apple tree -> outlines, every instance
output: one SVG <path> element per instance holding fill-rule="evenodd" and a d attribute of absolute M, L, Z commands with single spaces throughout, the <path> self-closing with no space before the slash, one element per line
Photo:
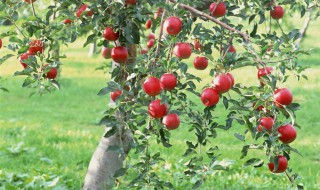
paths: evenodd
<path fill-rule="evenodd" d="M 184 155 L 184 180 L 197 179 L 192 185 L 193 189 L 199 188 L 213 171 L 227 169 L 219 161 L 218 146 L 212 142 L 222 130 L 227 130 L 234 126 L 243 126 L 234 136 L 241 141 L 238 146 L 244 146 L 238 156 L 244 159 L 243 166 L 265 167 L 274 173 L 285 173 L 291 184 L 295 186 L 298 176 L 290 166 L 291 153 L 301 153 L 289 144 L 296 139 L 298 125 L 295 114 L 300 105 L 294 101 L 294 96 L 285 84 L 289 76 L 308 78 L 301 72 L 305 69 L 297 63 L 297 58 L 302 54 L 308 54 L 295 43 L 301 36 L 299 29 L 285 31 L 281 26 L 282 16 L 299 12 L 302 18 L 307 10 L 319 6 L 317 1 L 309 0 L 302 1 L 272 0 L 227 1 L 147 0 L 97 0 L 93 2 L 84 2 L 76 0 L 43 1 L 47 8 L 40 10 L 40 0 L 3 0 L 0 6 L 0 23 L 9 23 L 13 29 L 0 33 L 0 48 L 7 48 L 11 53 L 1 55 L 0 64 L 13 57 L 18 57 L 22 68 L 14 75 L 26 77 L 21 87 L 33 88 L 35 93 L 44 94 L 60 87 L 59 80 L 64 55 L 60 52 L 59 47 L 74 42 L 82 36 L 86 36 L 85 46 L 92 43 L 97 43 L 103 57 L 111 61 L 107 64 L 103 64 L 98 68 L 109 72 L 111 76 L 106 85 L 99 91 L 98 96 L 110 95 L 111 102 L 99 124 L 106 126 L 106 130 L 90 162 L 84 183 L 83 189 L 110 189 L 119 177 L 130 171 L 136 173 L 135 178 L 126 185 L 139 189 L 145 187 L 158 189 L 173 188 L 172 182 L 155 171 L 155 165 L 163 162 L 163 154 L 152 147 L 153 140 L 168 148 L 172 147 L 170 136 L 183 123 L 195 137 L 194 140 L 185 139 L 186 147 Z M 239 83 L 231 72 L 242 67 L 255 67 L 257 71 L 257 82 L 255 86 Z M 212 83 L 203 83 L 201 77 L 193 74 L 187 62 L 193 62 L 194 69 L 211 71 Z M 223 104 L 228 113 L 222 124 L 215 116 L 220 109 L 215 105 Z M 265 152 L 265 158 L 245 158 L 251 149 L 258 149 Z M 137 158 L 124 166 L 124 162 L 131 153 Z M 192 54 L 197 55 L 191 60 Z"/>

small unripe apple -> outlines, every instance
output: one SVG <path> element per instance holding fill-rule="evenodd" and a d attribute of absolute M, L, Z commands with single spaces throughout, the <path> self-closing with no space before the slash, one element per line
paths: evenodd
<path fill-rule="evenodd" d="M 172 35 L 176 35 L 181 31 L 182 27 L 182 22 L 179 17 L 174 16 L 170 16 L 172 17 L 167 18 L 164 23 L 164 30 L 167 34 Z"/>
<path fill-rule="evenodd" d="M 103 46 L 101 50 L 101 54 L 103 58 L 104 57 L 106 59 L 110 59 L 111 58 L 111 54 L 112 48 L 108 48 Z"/>
<path fill-rule="evenodd" d="M 286 144 L 288 144 L 292 142 L 296 139 L 297 135 L 297 133 L 295 127 L 290 124 L 285 124 L 287 125 L 283 125 L 278 128 L 278 132 L 281 136 L 280 135 L 279 140 Z"/>
<path fill-rule="evenodd" d="M 36 0 L 23 0 L 27 3 L 30 4 L 32 2 L 36 2 Z"/>
<path fill-rule="evenodd" d="M 148 40 L 153 39 L 155 39 L 155 34 L 152 33 L 148 35 Z"/>
<path fill-rule="evenodd" d="M 208 64 L 208 59 L 206 57 L 198 56 L 194 59 L 194 60 L 193 64 L 196 69 L 199 70 L 203 70 L 207 68 Z"/>
<path fill-rule="evenodd" d="M 149 41 L 148 39 L 147 45 L 148 49 L 151 49 L 154 45 L 154 39 L 150 39 Z"/>
<path fill-rule="evenodd" d="M 0 50 L 2 47 L 2 39 L 0 37 Z"/>
<path fill-rule="evenodd" d="M 190 44 L 188 43 L 184 43 L 180 42 L 176 44 L 173 50 L 174 53 L 178 58 L 183 59 L 187 59 L 191 56 L 192 52 L 192 49 Z"/>
<path fill-rule="evenodd" d="M 277 20 L 282 18 L 284 15 L 284 9 L 280 6 L 274 6 L 273 10 L 270 10 L 270 15 L 273 19 Z"/>
<path fill-rule="evenodd" d="M 111 100 L 115 102 L 118 97 L 122 94 L 122 91 L 118 89 L 114 92 L 111 92 L 110 95 Z"/>
<path fill-rule="evenodd" d="M 71 24 L 72 22 L 73 21 L 69 19 L 65 19 L 63 22 L 63 24 L 67 25 L 65 24 Z"/>
<path fill-rule="evenodd" d="M 145 25 L 146 28 L 149 29 L 150 29 L 152 25 L 152 21 L 150 19 L 148 20 L 147 21 Z"/>
<path fill-rule="evenodd" d="M 145 81 L 143 85 L 143 90 L 144 88 L 145 93 L 151 96 L 155 96 L 161 93 L 161 89 L 160 80 L 158 78 L 154 77 L 150 76 L 152 77 L 148 77 Z"/>
<path fill-rule="evenodd" d="M 288 162 L 286 157 L 281 155 L 279 155 L 278 157 L 277 155 L 278 165 L 277 163 L 278 167 L 276 171 L 274 171 L 275 167 L 274 163 L 269 163 L 268 166 L 270 171 L 274 173 L 280 173 L 284 172 L 287 168 Z"/>
<path fill-rule="evenodd" d="M 272 117 L 263 117 L 259 119 L 259 124 L 257 128 L 259 132 L 262 132 L 264 127 L 269 133 L 271 131 L 274 124 L 274 121 Z"/>
<path fill-rule="evenodd" d="M 215 77 L 213 82 L 214 86 L 214 87 L 219 94 L 221 94 L 229 91 L 232 86 L 232 82 L 230 77 L 226 74 L 222 74 L 220 75 L 219 75 Z"/>
<path fill-rule="evenodd" d="M 236 48 L 232 45 L 230 45 L 228 49 L 228 52 L 232 53 L 236 53 Z"/>
<path fill-rule="evenodd" d="M 109 41 L 114 41 L 118 40 L 120 35 L 119 36 L 119 32 L 114 32 L 113 28 L 107 27 L 106 27 L 103 33 L 104 38 Z"/>
<path fill-rule="evenodd" d="M 165 116 L 164 117 L 162 121 L 162 122 L 166 127 L 169 130 L 173 130 L 178 128 L 180 124 L 180 119 L 178 115 L 176 114 L 169 114 Z"/>
<path fill-rule="evenodd" d="M 46 78 L 51 79 L 57 78 L 56 77 L 58 73 L 56 68 L 50 68 L 50 69 L 46 74 Z"/>
<path fill-rule="evenodd" d="M 202 44 L 200 43 L 198 39 L 194 39 L 193 44 L 194 49 L 199 51 L 203 51 L 203 47 L 204 48 Z"/>
<path fill-rule="evenodd" d="M 128 57 L 128 52 L 126 48 L 122 46 L 116 46 L 118 47 L 114 47 L 111 52 L 111 56 L 114 61 L 121 64 L 121 63 L 125 63 L 127 61 Z"/>
<path fill-rule="evenodd" d="M 266 76 L 272 73 L 273 69 L 272 67 L 263 67 L 265 68 L 260 68 L 258 71 L 258 79 L 259 79 L 264 76 Z"/>
<path fill-rule="evenodd" d="M 130 5 L 134 5 L 138 2 L 135 0 L 126 0 L 125 3 L 126 6 L 130 4 Z"/>
<path fill-rule="evenodd" d="M 82 5 L 78 8 L 78 9 L 76 13 L 76 15 L 79 19 L 81 17 L 83 12 L 86 11 L 87 7 L 88 9 L 88 5 L 84 4 Z M 86 14 L 86 16 L 90 17 L 91 16 L 93 15 L 93 11 L 91 10 L 89 10 Z"/>
<path fill-rule="evenodd" d="M 29 47 L 28 51 L 30 54 L 37 55 L 38 51 L 39 53 L 43 53 L 45 48 L 45 44 L 40 40 L 33 40 L 33 41 L 29 43 Z"/>
<path fill-rule="evenodd" d="M 158 99 L 153 101 L 149 104 L 148 108 L 148 112 L 151 117 L 158 119 L 163 117 L 167 114 L 168 110 L 166 103 L 161 104 L 161 100 Z"/>
<path fill-rule="evenodd" d="M 31 56 L 33 55 L 27 52 L 22 54 L 21 53 L 20 60 L 20 64 L 22 65 L 24 69 L 28 66 L 24 61 L 24 60 L 28 60 L 30 56 Z"/>
<path fill-rule="evenodd" d="M 160 85 L 161 89 L 169 91 L 173 90 L 176 87 L 177 83 L 177 79 L 175 75 L 171 73 L 166 73 L 162 75 L 160 79 Z"/>
<path fill-rule="evenodd" d="M 201 100 L 204 105 L 208 107 L 210 107 L 216 105 L 219 101 L 219 95 L 217 91 L 215 89 L 211 88 L 207 88 L 204 90 L 203 91 L 201 95 Z"/>
<path fill-rule="evenodd" d="M 227 77 L 228 75 L 231 81 L 231 87 L 233 87 L 235 82 L 234 80 L 234 76 L 230 73 L 226 73 Z"/>
<path fill-rule="evenodd" d="M 292 94 L 290 90 L 286 88 L 281 88 L 277 89 L 274 93 L 274 101 L 277 107 L 282 108 L 283 105 L 290 105 L 292 103 L 293 99 L 293 98 Z"/>
<path fill-rule="evenodd" d="M 210 13 L 213 15 L 211 16 L 217 17 L 221 17 L 225 15 L 226 11 L 226 6 L 223 2 L 219 2 L 217 7 L 217 3 L 212 3 L 210 6 Z"/>

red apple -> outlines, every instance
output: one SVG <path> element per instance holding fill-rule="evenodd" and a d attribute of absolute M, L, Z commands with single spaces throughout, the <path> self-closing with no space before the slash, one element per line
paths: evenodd
<path fill-rule="evenodd" d="M 226 74 L 221 74 L 214 78 L 213 85 L 214 83 L 214 87 L 219 94 L 225 93 L 225 92 L 229 91 L 232 86 L 232 81 L 230 77 Z"/>
<path fill-rule="evenodd" d="M 128 57 L 128 52 L 126 48 L 122 46 L 116 46 L 118 47 L 114 47 L 111 52 L 111 56 L 114 61 L 118 63 L 125 63 L 127 61 Z"/>
<path fill-rule="evenodd" d="M 210 13 L 213 15 L 211 16 L 217 17 L 221 17 L 225 15 L 226 11 L 226 7 L 224 3 L 223 2 L 219 2 L 217 7 L 217 3 L 212 3 L 210 6 Z"/>
<path fill-rule="evenodd" d="M 272 73 L 273 69 L 272 67 L 263 67 L 265 68 L 260 68 L 258 71 L 258 79 L 259 79 L 264 76 L 266 76 Z"/>
<path fill-rule="evenodd" d="M 232 45 L 230 45 L 228 49 L 228 52 L 232 53 L 236 53 L 236 48 Z"/>
<path fill-rule="evenodd" d="M 200 51 L 202 51 L 204 47 L 203 46 L 199 41 L 198 39 L 194 39 L 193 44 L 194 49 Z"/>
<path fill-rule="evenodd" d="M 216 105 L 219 101 L 219 95 L 217 91 L 215 89 L 211 88 L 207 88 L 204 90 L 203 91 L 201 95 L 201 100 L 204 105 L 208 107 L 210 107 Z"/>
<path fill-rule="evenodd" d="M 25 53 L 23 53 L 20 57 L 20 63 L 23 67 L 24 69 L 28 66 L 24 61 L 24 60 L 28 60 L 30 56 L 31 56 L 33 55 L 27 52 Z"/>
<path fill-rule="evenodd" d="M 167 105 L 165 103 L 161 104 L 161 100 L 158 99 L 153 101 L 149 104 L 148 108 L 148 112 L 151 117 L 156 118 L 158 119 L 163 117 L 167 114 L 168 110 Z"/>
<path fill-rule="evenodd" d="M 155 19 L 159 18 L 163 11 L 163 8 L 158 8 L 156 13 L 154 13 L 154 19 L 157 20 Z"/>
<path fill-rule="evenodd" d="M 121 92 L 118 88 L 115 92 L 111 92 L 110 95 L 111 100 L 115 102 L 118 97 L 122 94 L 122 90 Z"/>
<path fill-rule="evenodd" d="M 27 3 L 30 4 L 32 2 L 36 2 L 36 0 L 23 0 Z"/>
<path fill-rule="evenodd" d="M 46 78 L 51 79 L 57 78 L 56 77 L 58 73 L 56 68 L 50 68 L 50 69 L 46 74 Z"/>
<path fill-rule="evenodd" d="M 257 128 L 259 132 L 261 132 L 264 130 L 261 128 L 265 128 L 265 131 L 266 129 L 269 133 L 271 131 L 274 124 L 274 122 L 273 118 L 269 117 L 263 117 L 259 119 L 259 124 Z"/>
<path fill-rule="evenodd" d="M 83 12 L 86 11 L 87 7 L 88 9 L 88 5 L 84 4 L 82 4 L 78 9 L 76 13 L 76 15 L 79 19 L 81 17 Z M 87 11 L 86 16 L 90 17 L 91 16 L 93 15 L 93 11 L 92 10 L 88 10 L 88 13 Z"/>
<path fill-rule="evenodd" d="M 147 54 L 148 53 L 148 49 L 141 49 L 140 52 L 141 55 Z"/>
<path fill-rule="evenodd" d="M 104 57 L 106 59 L 110 59 L 111 58 L 111 54 L 112 48 L 108 48 L 103 46 L 101 51 L 102 57 Z"/>
<path fill-rule="evenodd" d="M 164 117 L 162 121 L 162 122 L 166 127 L 169 130 L 173 130 L 178 128 L 180 124 L 180 119 L 178 115 L 176 114 L 169 114 L 165 116 Z"/>
<path fill-rule="evenodd" d="M 148 40 L 153 39 L 155 39 L 155 34 L 152 33 L 148 35 Z"/>
<path fill-rule="evenodd" d="M 227 77 L 228 75 L 231 81 L 231 87 L 235 86 L 234 85 L 234 76 L 230 73 L 226 73 Z"/>
<path fill-rule="evenodd" d="M 164 30 L 167 34 L 172 35 L 176 35 L 181 31 L 182 27 L 182 22 L 179 17 L 174 16 L 170 16 L 172 17 L 167 18 L 164 23 Z"/>
<path fill-rule="evenodd" d="M 191 56 L 192 52 L 192 49 L 190 44 L 188 43 L 184 43 L 180 42 L 176 44 L 173 50 L 174 53 L 178 58 L 183 59 L 187 59 Z"/>
<path fill-rule="evenodd" d="M 145 81 L 143 85 L 143 90 L 144 88 L 145 93 L 151 96 L 155 96 L 159 94 L 160 94 L 161 90 L 160 80 L 158 78 L 154 77 L 148 77 Z"/>
<path fill-rule="evenodd" d="M 198 56 L 194 59 L 194 60 L 193 64 L 196 69 L 198 70 L 202 70 L 206 69 L 208 65 L 208 61 L 206 57 Z"/>
<path fill-rule="evenodd" d="M 148 39 L 147 45 L 148 49 L 151 49 L 154 45 L 154 39 L 150 39 L 149 41 Z"/>
<path fill-rule="evenodd" d="M 69 19 L 65 19 L 63 22 L 63 24 L 71 24 L 72 22 L 73 21 Z"/>
<path fill-rule="evenodd" d="M 258 111 L 262 111 L 264 107 L 265 106 L 261 105 L 257 107 L 256 110 Z M 255 107 L 256 103 L 255 101 L 252 106 L 253 107 Z"/>
<path fill-rule="evenodd" d="M 33 40 L 33 41 L 29 43 L 29 49 L 28 51 L 30 54 L 37 55 L 38 51 L 39 53 L 43 53 L 45 48 L 45 44 L 40 40 Z"/>
<path fill-rule="evenodd" d="M 114 30 L 112 28 L 108 27 L 106 27 L 103 33 L 104 38 L 109 41 L 115 41 L 119 39 L 119 32 L 114 32 Z"/>
<path fill-rule="evenodd" d="M 2 39 L 0 37 L 0 50 L 2 47 Z"/>
<path fill-rule="evenodd" d="M 288 144 L 292 142 L 296 139 L 297 135 L 297 133 L 295 127 L 290 124 L 285 124 L 287 125 L 283 125 L 278 128 L 278 132 L 281 136 L 280 135 L 279 140 L 286 144 Z"/>
<path fill-rule="evenodd" d="M 162 75 L 160 79 L 160 85 L 161 89 L 169 91 L 173 90 L 176 87 L 177 83 L 177 79 L 175 75 L 171 73 L 166 73 Z"/>
<path fill-rule="evenodd" d="M 150 29 L 152 25 L 152 21 L 150 19 L 148 20 L 147 21 L 145 25 L 147 29 Z"/>
<path fill-rule="evenodd" d="M 280 155 L 278 156 L 277 157 L 278 167 L 276 171 L 274 171 L 275 167 L 274 163 L 269 163 L 268 166 L 270 171 L 274 173 L 280 173 L 284 172 L 287 168 L 288 162 L 286 157 L 281 155 Z"/>
<path fill-rule="evenodd" d="M 130 4 L 130 5 L 134 5 L 138 2 L 135 0 L 126 0 L 125 3 L 126 6 Z"/>
<path fill-rule="evenodd" d="M 281 88 L 277 89 L 274 93 L 274 101 L 277 107 L 283 108 L 282 107 L 282 105 L 290 105 L 292 103 L 293 99 L 293 98 L 292 94 L 290 90 L 286 88 Z"/>
<path fill-rule="evenodd" d="M 274 6 L 272 11 L 271 9 L 270 11 L 270 15 L 273 19 L 277 20 L 282 18 L 284 15 L 284 9 L 280 6 Z"/>

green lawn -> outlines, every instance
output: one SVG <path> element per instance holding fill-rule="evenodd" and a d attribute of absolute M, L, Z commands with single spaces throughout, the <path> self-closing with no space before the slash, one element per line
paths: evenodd
<path fill-rule="evenodd" d="M 61 189 L 80 189 L 83 181 L 86 170 L 92 154 L 105 128 L 97 124 L 108 104 L 109 96 L 97 97 L 97 93 L 106 83 L 108 75 L 94 69 L 104 61 L 100 56 L 92 58 L 87 57 L 87 48 L 82 49 L 81 42 L 68 47 L 63 47 L 63 51 L 69 56 L 64 61 L 60 82 L 62 87 L 60 91 L 40 97 L 36 95 L 29 98 L 30 90 L 21 88 L 23 77 L 12 77 L 13 72 L 21 69 L 17 59 L 12 59 L 0 67 L 0 76 L 5 78 L 3 85 L 9 89 L 10 93 L 0 92 L 0 181 L 7 181 L 7 189 L 17 189 L 9 186 L 21 182 L 31 185 L 33 180 L 34 187 L 30 186 L 25 188 L 34 189 L 39 189 L 36 184 L 46 183 L 47 186 L 58 184 Z M 302 110 L 298 112 L 298 122 L 303 126 L 302 130 L 298 130 L 298 138 L 292 145 L 303 153 L 303 157 L 294 153 L 289 163 L 291 168 L 300 173 L 301 177 L 300 181 L 308 189 L 320 189 L 320 161 L 319 154 L 320 140 L 319 136 L 320 130 L 319 114 L 318 110 L 320 103 L 320 82 L 318 61 L 320 57 L 319 27 L 314 22 L 304 42 L 305 47 L 315 48 L 311 57 L 303 56 L 299 62 L 310 67 L 305 74 L 309 76 L 309 81 L 302 81 L 298 82 L 292 77 L 286 85 L 293 91 L 294 101 L 302 103 Z M 229 171 L 214 173 L 200 189 L 284 189 L 288 188 L 289 182 L 283 174 L 277 175 L 271 174 L 265 166 L 257 169 L 241 167 L 245 160 L 239 160 L 241 148 L 244 144 L 233 137 L 234 132 L 244 132 L 244 127 L 236 125 L 229 131 L 218 131 L 218 138 L 211 143 L 218 145 L 223 158 L 227 160 L 235 160 Z M 179 163 L 186 146 L 184 141 L 196 138 L 188 130 L 186 125 L 182 125 L 178 130 L 172 132 L 171 144 L 174 144 L 173 148 L 167 149 L 155 144 L 152 150 L 160 150 L 166 159 L 168 168 L 164 169 L 159 166 L 158 170 L 165 173 L 177 189 L 190 189 L 191 185 L 188 181 L 180 182 L 178 171 L 182 170 Z M 251 68 L 244 68 L 233 72 L 237 82 L 256 84 L 256 70 Z M 203 73 L 193 70 L 203 76 L 203 84 L 209 83 L 211 79 L 208 74 L 208 70 Z M 251 151 L 248 157 L 259 156 L 264 157 L 263 153 L 259 151 Z M 221 102 L 216 110 L 224 110 Z M 125 183 L 132 175 L 121 180 Z M 227 111 L 221 111 L 219 115 L 224 116 Z M 223 122 L 223 117 L 218 121 Z M 317 44 L 313 40 L 317 38 Z"/>

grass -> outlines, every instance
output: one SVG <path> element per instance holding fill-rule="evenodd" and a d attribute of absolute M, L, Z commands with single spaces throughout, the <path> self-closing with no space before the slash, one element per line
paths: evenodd
<path fill-rule="evenodd" d="M 86 170 L 92 154 L 105 128 L 97 125 L 110 99 L 106 96 L 101 98 L 96 95 L 99 89 L 105 86 L 108 75 L 94 69 L 104 61 L 101 57 L 88 58 L 87 53 L 87 48 L 81 49 L 80 42 L 69 47 L 64 47 L 63 51 L 69 56 L 64 61 L 61 80 L 62 90 L 42 97 L 36 96 L 28 97 L 30 90 L 21 88 L 23 78 L 11 76 L 14 71 L 21 69 L 17 60 L 12 59 L 0 67 L 0 75 L 6 79 L 2 84 L 9 89 L 10 93 L 0 92 L 0 182 L 6 180 L 9 186 L 22 180 L 25 184 L 33 180 L 34 184 L 47 182 L 56 183 L 63 189 L 80 189 L 83 181 Z M 302 64 L 313 67 L 305 72 L 310 80 L 297 82 L 293 77 L 284 85 L 292 89 L 296 102 L 302 103 L 302 110 L 297 113 L 298 121 L 303 128 L 298 131 L 298 138 L 292 145 L 303 153 L 303 157 L 295 154 L 290 161 L 290 166 L 302 176 L 299 182 L 304 184 L 307 189 L 320 189 L 320 162 L 318 150 L 320 143 L 319 137 L 320 125 L 318 112 L 320 89 L 320 79 L 318 75 L 320 68 L 318 64 L 320 48 L 320 42 L 314 41 L 320 37 L 315 21 L 309 31 L 308 35 L 303 44 L 306 47 L 315 49 L 311 57 L 304 56 L 299 60 Z M 246 130 L 241 126 L 235 125 L 230 131 L 218 131 L 218 138 L 211 143 L 218 145 L 223 159 L 236 160 L 228 172 L 216 172 L 200 189 L 271 189 L 288 189 L 288 181 L 283 174 L 277 175 L 271 174 L 265 166 L 257 169 L 249 167 L 244 169 L 240 166 L 246 161 L 239 159 L 241 149 L 244 144 L 233 137 L 234 132 L 242 132 Z M 171 143 L 175 145 L 170 149 L 154 144 L 152 149 L 161 151 L 167 161 L 165 162 L 166 168 L 159 164 L 155 171 L 163 172 L 165 177 L 171 179 L 176 189 L 191 189 L 191 182 L 180 181 L 178 171 L 182 171 L 180 162 L 186 146 L 184 141 L 194 139 L 194 135 L 188 133 L 188 127 L 184 124 L 176 131 L 172 132 Z M 249 84 L 256 84 L 256 70 L 249 68 L 244 68 L 233 72 L 237 81 Z M 191 68 L 191 72 L 203 76 L 203 84 L 209 83 L 211 79 L 206 71 L 202 73 Z M 258 151 L 250 151 L 248 158 L 258 156 L 263 157 L 263 153 Z M 132 171 L 130 176 L 126 176 L 121 181 L 125 183 L 136 174 Z M 224 110 L 221 102 L 216 110 Z M 42 189 L 35 185 L 28 189 Z M 225 115 L 227 111 L 221 111 L 219 115 Z M 219 122 L 223 122 L 223 118 L 219 118 Z M 10 173 L 15 174 L 14 176 L 7 175 Z M 28 176 L 20 176 L 24 173 Z"/>

